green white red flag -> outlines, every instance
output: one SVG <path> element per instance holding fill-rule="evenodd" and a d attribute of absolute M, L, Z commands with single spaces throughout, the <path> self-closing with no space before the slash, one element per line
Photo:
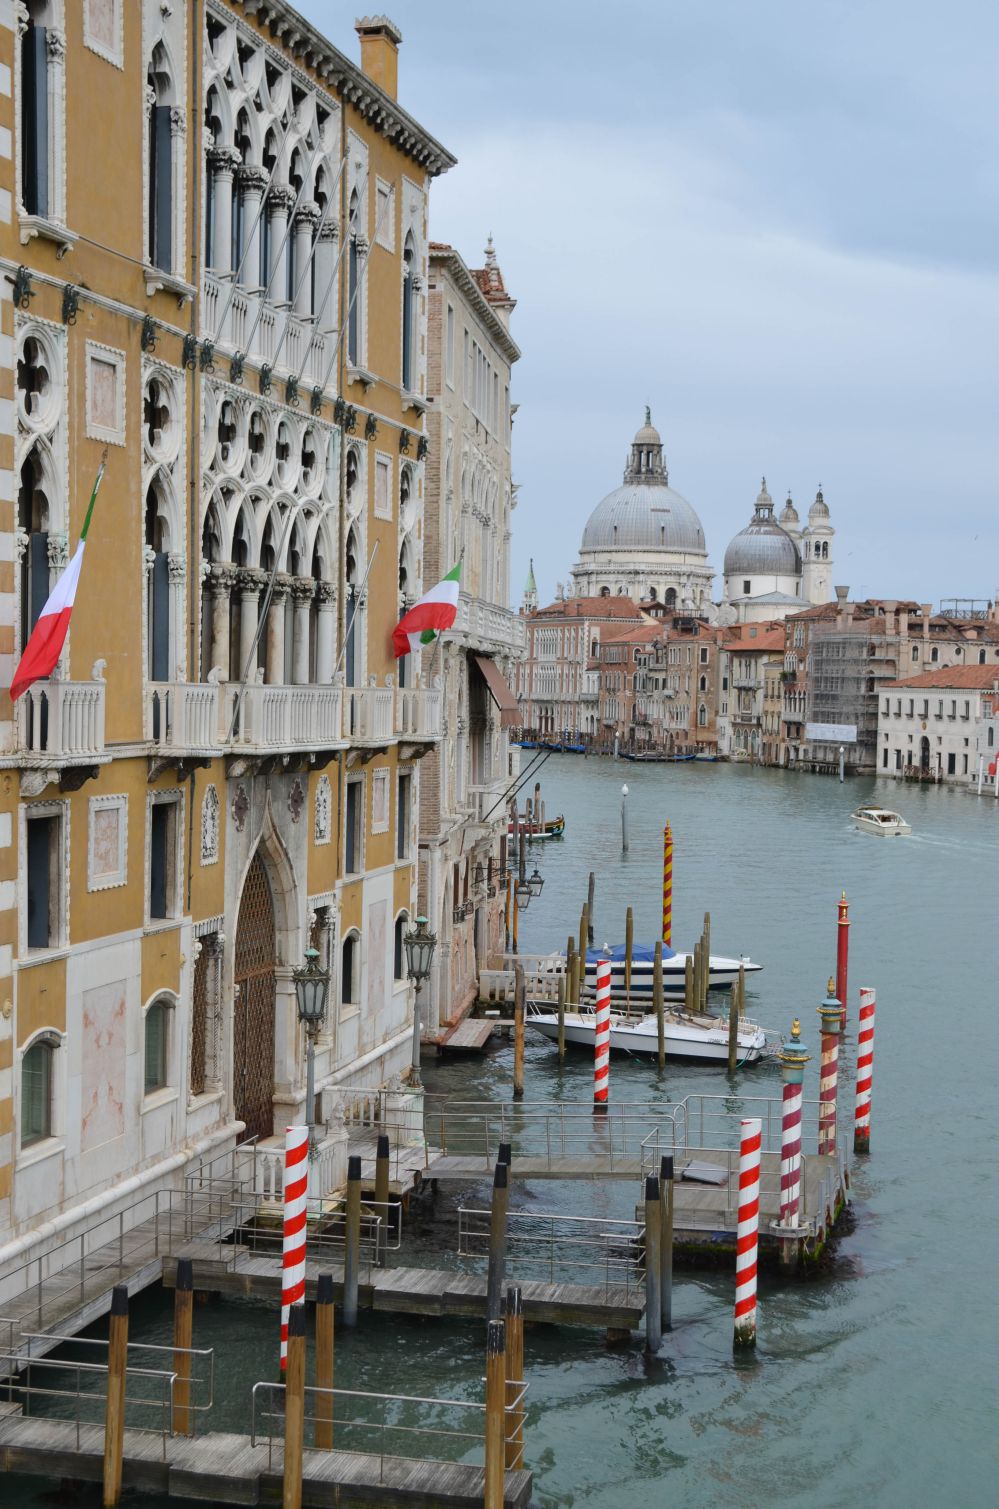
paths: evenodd
<path fill-rule="evenodd" d="M 67 634 L 82 566 L 86 539 L 97 495 L 105 470 L 106 458 L 102 458 L 93 488 L 82 532 L 74 555 L 59 578 L 41 611 L 22 654 L 10 688 L 11 701 L 15 700 L 36 681 L 50 675 L 58 662 Z"/>
<path fill-rule="evenodd" d="M 450 628 L 455 621 L 459 597 L 461 565 L 459 561 L 449 574 L 420 599 L 401 619 L 393 634 L 393 645 L 396 658 L 406 655 L 433 641 L 439 633 Z"/>

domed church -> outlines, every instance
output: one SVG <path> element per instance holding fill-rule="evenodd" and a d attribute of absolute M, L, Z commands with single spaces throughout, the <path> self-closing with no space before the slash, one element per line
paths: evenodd
<path fill-rule="evenodd" d="M 710 612 L 713 571 L 708 560 L 702 524 L 691 504 L 669 485 L 662 441 L 646 408 L 645 422 L 635 435 L 621 485 L 606 496 L 593 511 L 585 527 L 577 564 L 572 568 L 573 592 L 576 596 L 627 596 L 637 602 L 659 601 L 672 608 Z"/>
<path fill-rule="evenodd" d="M 732 539 L 724 556 L 723 620 L 746 622 L 770 620 L 830 600 L 831 543 L 834 533 L 821 488 L 809 511 L 808 523 L 803 530 L 790 495 L 777 520 L 774 515 L 774 504 L 764 477 L 749 524 Z"/>

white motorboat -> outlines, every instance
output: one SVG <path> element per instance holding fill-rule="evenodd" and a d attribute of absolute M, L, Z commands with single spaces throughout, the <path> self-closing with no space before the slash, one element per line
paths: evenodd
<path fill-rule="evenodd" d="M 625 945 L 587 950 L 584 986 L 595 993 L 597 963 L 608 958 L 611 963 L 611 989 L 613 995 L 623 995 L 625 991 Z M 740 968 L 744 969 L 747 975 L 760 971 L 763 967 L 746 958 L 709 956 L 709 989 L 729 989 L 738 980 Z M 631 996 L 651 1001 L 653 986 L 654 951 L 652 946 L 635 944 L 632 949 Z M 683 998 L 687 958 L 693 956 L 684 951 L 677 952 L 663 945 L 663 987 L 665 997 Z"/>
<path fill-rule="evenodd" d="M 664 1014 L 664 1045 L 667 1058 L 726 1063 L 728 1054 L 728 1023 L 708 1015 L 669 1011 Z M 612 1012 L 610 1018 L 610 1045 L 612 1049 L 633 1054 L 654 1055 L 658 1054 L 658 1033 L 655 1013 L 639 1017 Z M 594 1050 L 595 1012 L 584 1007 L 581 1011 L 565 1011 L 564 1028 L 566 1042 Z M 739 1064 L 754 1063 L 766 1052 L 766 1036 L 759 1024 L 741 1017 L 738 1024 Z M 558 1013 L 546 1002 L 528 1002 L 526 1021 L 552 1041 L 558 1039 Z"/>
<path fill-rule="evenodd" d="M 859 807 L 852 815 L 853 824 L 858 830 L 877 833 L 882 836 L 906 836 L 911 834 L 911 826 L 896 812 L 874 805 Z"/>

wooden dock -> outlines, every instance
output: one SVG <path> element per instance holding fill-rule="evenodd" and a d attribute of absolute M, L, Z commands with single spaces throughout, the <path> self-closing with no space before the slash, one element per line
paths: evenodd
<path fill-rule="evenodd" d="M 253 1446 L 250 1436 L 215 1432 L 199 1437 L 164 1436 L 160 1432 L 125 1429 L 122 1486 L 181 1500 L 248 1505 L 282 1501 L 283 1454 L 279 1444 L 262 1441 Z M 418 1509 L 479 1509 L 484 1499 L 484 1469 L 467 1464 L 410 1459 L 374 1453 L 304 1450 L 302 1504 L 316 1507 L 342 1503 L 405 1504 Z M 9 1414 L 0 1419 L 0 1471 L 92 1482 L 101 1482 L 103 1469 L 104 1427 Z M 526 1509 L 531 1496 L 532 1474 L 526 1470 L 506 1472 L 504 1504 L 512 1509 Z"/>
<path fill-rule="evenodd" d="M 486 1277 L 457 1270 L 399 1267 L 375 1268 L 363 1268 L 357 1294 L 359 1307 L 387 1313 L 483 1320 L 486 1314 Z M 645 1309 L 642 1292 L 622 1284 L 590 1285 L 517 1280 L 522 1290 L 525 1321 L 592 1327 L 615 1331 L 638 1330 Z M 192 1252 L 194 1288 L 229 1294 L 280 1297 L 282 1280 L 281 1258 L 239 1253 L 234 1264 L 227 1267 Z M 319 1272 L 332 1273 L 336 1302 L 342 1302 L 343 1266 L 309 1259 L 306 1264 L 306 1300 L 314 1299 Z M 176 1271 L 176 1259 L 164 1260 L 163 1285 L 173 1287 Z"/>
<path fill-rule="evenodd" d="M 485 1018 L 467 1017 L 440 1039 L 438 1045 L 440 1051 L 457 1051 L 468 1052 L 481 1051 L 485 1046 L 500 1023 L 494 1018 Z"/>

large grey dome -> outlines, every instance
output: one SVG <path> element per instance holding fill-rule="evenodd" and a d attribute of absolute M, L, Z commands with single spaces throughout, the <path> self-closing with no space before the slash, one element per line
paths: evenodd
<path fill-rule="evenodd" d="M 765 479 L 757 499 L 753 517 L 748 526 L 733 538 L 725 553 L 723 569 L 725 575 L 764 576 L 795 576 L 801 572 L 800 554 L 794 540 L 773 517 L 773 502 L 767 490 Z"/>
<path fill-rule="evenodd" d="M 665 484 L 625 484 L 608 494 L 593 512 L 584 528 L 581 550 L 605 552 L 616 550 L 645 551 L 684 551 L 705 552 L 704 530 L 693 507 L 677 492 Z"/>
<path fill-rule="evenodd" d="M 596 506 L 585 527 L 581 547 L 582 552 L 644 551 L 705 552 L 704 532 L 696 512 L 687 500 L 669 486 L 660 437 L 646 409 L 646 420 L 635 436 L 621 486 L 610 493 Z"/>

